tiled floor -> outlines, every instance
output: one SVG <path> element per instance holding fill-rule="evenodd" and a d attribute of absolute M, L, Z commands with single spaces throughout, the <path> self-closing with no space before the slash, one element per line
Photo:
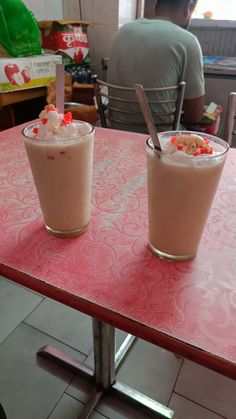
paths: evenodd
<path fill-rule="evenodd" d="M 69 373 L 45 360 L 36 358 L 36 352 L 41 346 L 52 344 L 89 365 L 93 365 L 92 342 L 92 327 L 90 318 L 51 300 L 42 297 L 0 277 L 0 400 L 6 411 L 8 419 L 77 419 L 92 386 L 84 380 Z M 118 373 L 119 380 L 135 388 L 158 401 L 169 405 L 175 412 L 175 419 L 236 419 L 236 382 L 188 361 L 177 358 L 173 354 L 138 339 Z M 90 418 L 95 419 L 121 419 L 125 418 L 140 419 L 152 417 L 112 397 L 105 397 Z M 124 340 L 125 333 L 117 331 L 117 346 Z"/>

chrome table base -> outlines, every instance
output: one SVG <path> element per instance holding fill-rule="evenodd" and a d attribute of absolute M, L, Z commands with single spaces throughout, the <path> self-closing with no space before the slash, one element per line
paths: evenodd
<path fill-rule="evenodd" d="M 115 355 L 115 328 L 103 322 L 93 319 L 94 360 L 94 371 L 90 368 L 79 362 L 67 356 L 63 353 L 50 345 L 43 347 L 38 351 L 38 355 L 52 361 L 78 375 L 82 375 L 87 379 L 95 383 L 94 389 L 78 418 L 79 419 L 88 419 L 104 393 L 110 392 L 128 401 L 131 401 L 137 405 L 141 406 L 152 412 L 152 417 L 167 419 L 173 419 L 175 415 L 173 411 L 132 388 L 122 383 L 116 381 L 116 374 L 124 359 L 136 338 L 129 334 Z"/>

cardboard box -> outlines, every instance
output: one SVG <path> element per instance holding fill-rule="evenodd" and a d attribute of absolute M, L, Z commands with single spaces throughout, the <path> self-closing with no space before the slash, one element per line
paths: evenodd
<path fill-rule="evenodd" d="M 87 33 L 88 23 L 80 21 L 60 20 L 55 21 L 43 21 L 37 22 L 41 31 L 42 44 L 43 49 L 47 52 L 52 52 L 62 55 L 64 64 L 70 64 L 74 63 L 87 66 L 90 65 L 90 53 Z"/>
<path fill-rule="evenodd" d="M 18 58 L 6 57 L 0 58 L 0 92 L 7 92 L 26 89 L 48 85 L 49 82 L 55 79 L 56 73 L 56 64 L 60 64 L 62 60 L 61 56 L 50 54 L 45 54 L 43 55 Z"/>

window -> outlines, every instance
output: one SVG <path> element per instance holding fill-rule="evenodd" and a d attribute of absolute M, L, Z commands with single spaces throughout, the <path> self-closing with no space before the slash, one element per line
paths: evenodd
<path fill-rule="evenodd" d="M 236 20 L 236 13 L 235 0 L 198 0 L 197 6 L 196 6 L 193 17 L 196 18 L 210 19 L 219 20 Z"/>

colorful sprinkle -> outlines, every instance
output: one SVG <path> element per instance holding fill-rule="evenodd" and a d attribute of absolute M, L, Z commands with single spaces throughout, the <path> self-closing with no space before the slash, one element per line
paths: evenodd
<path fill-rule="evenodd" d="M 67 112 L 64 116 L 62 120 L 62 124 L 65 125 L 70 124 L 72 121 L 72 114 L 71 112 Z"/>

